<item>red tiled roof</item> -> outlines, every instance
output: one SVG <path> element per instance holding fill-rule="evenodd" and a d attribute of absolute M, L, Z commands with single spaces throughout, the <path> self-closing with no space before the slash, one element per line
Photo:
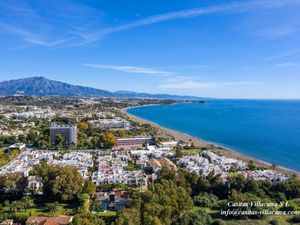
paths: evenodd
<path fill-rule="evenodd" d="M 28 217 L 27 221 L 26 219 L 26 224 L 43 225 L 65 225 L 69 224 L 72 220 L 72 217 L 68 216 L 49 217 L 37 216 L 30 216 L 32 217 Z"/>
<path fill-rule="evenodd" d="M 168 168 L 176 169 L 176 165 L 170 160 L 169 159 L 164 157 L 165 158 L 160 159 L 159 162 L 165 166 L 170 167 Z"/>
<path fill-rule="evenodd" d="M 38 225 L 60 225 L 51 219 L 47 219 L 45 220 Z"/>
<path fill-rule="evenodd" d="M 148 161 L 148 165 L 151 167 L 161 168 L 159 167 L 161 167 L 161 163 L 157 160 L 155 159 L 151 159 Z"/>

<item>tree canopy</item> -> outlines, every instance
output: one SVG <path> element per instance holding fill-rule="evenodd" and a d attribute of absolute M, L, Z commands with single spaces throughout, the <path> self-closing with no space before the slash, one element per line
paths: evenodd
<path fill-rule="evenodd" d="M 43 193 L 46 198 L 54 198 L 54 200 L 63 201 L 67 201 L 76 199 L 78 195 L 82 193 L 84 182 L 84 180 L 80 174 L 75 167 L 68 166 L 64 167 L 55 166 L 49 165 L 44 162 L 40 164 L 35 166 L 32 171 L 32 174 L 38 176 L 42 178 L 43 186 Z"/>

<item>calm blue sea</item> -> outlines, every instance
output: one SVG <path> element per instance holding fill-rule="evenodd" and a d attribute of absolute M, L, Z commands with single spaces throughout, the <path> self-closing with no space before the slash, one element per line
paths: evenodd
<path fill-rule="evenodd" d="M 129 113 L 154 122 L 163 126 L 186 133 L 195 137 L 218 144 L 223 146 L 259 159 L 295 170 L 300 172 L 300 101 L 292 101 L 239 100 L 213 100 L 204 104 L 182 104 L 162 106 L 152 106 L 133 108 L 128 110 Z"/>

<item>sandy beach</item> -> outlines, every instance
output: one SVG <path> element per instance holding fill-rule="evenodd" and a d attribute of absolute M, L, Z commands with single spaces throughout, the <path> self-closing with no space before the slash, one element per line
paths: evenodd
<path fill-rule="evenodd" d="M 230 149 L 227 149 L 221 146 L 218 146 L 200 139 L 178 131 L 167 128 L 148 120 L 138 117 L 127 112 L 128 108 L 124 108 L 120 110 L 125 114 L 132 120 L 138 123 L 149 124 L 161 130 L 167 135 L 172 136 L 177 140 L 181 140 L 187 143 L 192 143 L 197 147 L 205 147 L 214 152 L 220 155 L 227 157 L 235 158 L 241 160 L 245 162 L 249 162 L 251 159 L 257 167 L 263 167 L 269 169 L 273 169 L 271 164 L 266 162 L 246 155 L 235 151 Z M 296 171 L 291 170 L 287 168 L 283 167 L 277 165 L 275 169 L 277 171 L 288 175 L 292 175 L 294 174 L 296 175 L 299 180 L 300 178 L 300 173 Z"/>

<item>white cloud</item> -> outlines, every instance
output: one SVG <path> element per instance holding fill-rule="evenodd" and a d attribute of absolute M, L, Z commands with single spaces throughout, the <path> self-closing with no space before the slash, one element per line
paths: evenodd
<path fill-rule="evenodd" d="M 300 53 L 300 49 L 294 49 L 290 50 L 284 53 L 268 57 L 263 59 L 262 61 L 270 61 L 279 59 L 287 57 L 293 55 Z"/>
<path fill-rule="evenodd" d="M 194 65 L 178 66 L 169 66 L 166 68 L 175 69 L 185 69 L 189 70 L 200 69 L 205 69 L 209 68 L 209 66 L 204 64 L 197 64 L 199 65 Z"/>
<path fill-rule="evenodd" d="M 288 25 L 280 26 L 276 25 L 278 26 L 274 27 L 265 28 L 262 30 L 257 32 L 258 35 L 261 36 L 269 38 L 277 38 L 289 35 L 294 34 L 298 32 L 299 32 L 299 26 L 292 25 Z"/>
<path fill-rule="evenodd" d="M 33 44 L 42 46 L 46 47 L 50 47 L 62 44 L 70 40 L 70 38 L 66 38 L 53 40 L 49 40 L 46 38 L 40 35 L 27 31 L 23 29 L 12 26 L 7 25 L 3 24 L 0 23 L 0 29 L 2 29 L 2 32 L 11 33 L 19 36 L 27 42 Z"/>
<path fill-rule="evenodd" d="M 209 88 L 213 88 L 217 86 L 213 83 L 205 83 L 189 80 L 187 80 L 185 81 L 171 83 L 167 83 L 159 85 L 158 88 L 169 89 L 198 89 Z"/>
<path fill-rule="evenodd" d="M 198 81 L 194 79 L 186 77 L 174 77 L 174 78 L 162 81 L 162 84 L 159 85 L 158 88 L 167 89 L 199 89 L 216 88 L 224 86 L 236 86 L 253 85 L 257 85 L 261 83 L 255 82 L 246 82 L 242 81 L 234 82 L 206 82 Z"/>
<path fill-rule="evenodd" d="M 8 33 L 12 33 L 21 37 L 27 42 L 33 44 L 42 46 L 46 47 L 50 47 L 62 44 L 70 40 L 71 39 L 63 38 L 65 39 L 50 40 L 46 39 L 46 38 L 36 34 L 23 29 L 12 26 L 6 24 L 0 23 L 0 28 L 2 31 L 3 32 Z"/>
<path fill-rule="evenodd" d="M 276 67 L 285 67 L 283 68 L 295 67 L 300 66 L 300 63 L 292 62 L 283 62 L 285 63 L 280 63 L 276 64 Z"/>
<path fill-rule="evenodd" d="M 107 28 L 101 27 L 101 23 L 103 12 L 71 0 L 67 0 L 60 4 L 54 3 L 51 1 L 41 1 L 36 3 L 42 12 L 36 12 L 32 6 L 24 1 L 20 1 L 17 6 L 6 1 L 0 5 L 3 9 L 2 13 L 5 19 L 4 23 L 14 29 L 9 30 L 10 34 L 18 35 L 25 41 L 32 44 L 49 47 L 59 45 L 66 42 L 71 46 L 86 44 L 97 41 L 109 34 L 128 30 L 136 28 L 173 20 L 190 18 L 213 14 L 241 12 L 275 8 L 290 5 L 300 5 L 300 0 L 247 0 L 219 5 L 181 10 L 155 15 L 114 27 Z M 27 33 L 17 31 L 21 29 Z M 284 32 L 292 32 L 290 29 Z M 6 32 L 0 29 L 0 32 Z"/>
<path fill-rule="evenodd" d="M 147 74 L 152 75 L 156 75 L 167 76 L 172 75 L 172 72 L 160 70 L 155 68 L 141 67 L 132 66 L 116 65 L 112 65 L 94 64 L 83 64 L 83 65 L 94 68 L 99 69 L 107 69 L 119 71 L 128 73 Z"/>
<path fill-rule="evenodd" d="M 0 33 L 10 34 L 19 38 L 28 46 L 17 47 L 14 49 L 22 49 L 33 45 L 47 47 L 51 47 L 64 44 L 69 44 L 68 46 L 77 42 L 82 42 L 80 36 L 76 35 L 76 31 L 79 29 L 89 32 L 94 28 L 99 27 L 99 22 L 96 23 L 103 14 L 101 11 L 76 2 L 72 0 L 65 0 L 59 3 L 52 1 L 37 1 L 33 4 L 30 4 L 23 0 L 17 0 L 13 1 L 0 1 L 0 15 L 1 20 L 0 25 Z"/>
<path fill-rule="evenodd" d="M 234 2 L 231 3 L 213 6 L 196 8 L 176 11 L 163 14 L 155 15 L 129 23 L 115 27 L 106 29 L 102 29 L 98 31 L 92 32 L 88 34 L 83 34 L 81 37 L 85 39 L 84 42 L 93 42 L 98 40 L 109 34 L 128 30 L 136 28 L 150 25 L 172 20 L 179 19 L 191 18 L 206 15 L 212 14 L 225 13 L 242 12 L 252 10 L 267 9 L 281 7 L 283 6 L 296 4 L 299 5 L 300 1 L 296 0 L 254 0 L 250 1 Z"/>

